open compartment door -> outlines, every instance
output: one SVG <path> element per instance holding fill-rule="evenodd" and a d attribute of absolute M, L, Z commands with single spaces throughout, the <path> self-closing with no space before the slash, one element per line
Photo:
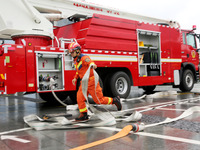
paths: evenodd
<path fill-rule="evenodd" d="M 36 52 L 36 64 L 37 72 L 36 70 L 37 76 L 37 91 L 40 92 L 47 91 L 51 91 L 52 89 L 52 83 L 50 80 L 51 78 L 55 81 L 53 82 L 54 90 L 58 91 L 59 90 L 64 90 L 64 69 L 63 64 L 64 54 L 62 53 L 41 52 L 40 52 Z"/>

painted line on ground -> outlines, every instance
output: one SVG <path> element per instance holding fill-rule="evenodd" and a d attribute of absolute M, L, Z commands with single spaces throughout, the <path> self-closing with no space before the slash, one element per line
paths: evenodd
<path fill-rule="evenodd" d="M 200 106 L 200 104 L 198 103 L 187 103 L 187 105 L 191 105 Z"/>
<path fill-rule="evenodd" d="M 143 132 L 139 132 L 134 134 L 145 136 L 157 138 L 167 140 L 175 141 L 184 143 L 193 144 L 200 145 L 200 141 L 196 140 L 189 139 L 177 137 L 172 136 L 162 135 L 151 133 Z"/>
<path fill-rule="evenodd" d="M 2 132 L 0 132 L 0 135 L 3 135 L 12 133 L 24 131 L 32 129 L 33 128 L 23 128 L 19 129 L 13 130 Z"/>
<path fill-rule="evenodd" d="M 16 141 L 22 143 L 27 143 L 31 142 L 31 141 L 20 138 L 14 135 L 2 135 L 1 137 L 0 135 L 0 139 L 3 140 L 9 140 Z"/>
<path fill-rule="evenodd" d="M 130 133 L 133 134 L 144 136 L 152 137 L 161 139 L 166 140 L 176 141 L 177 142 L 181 142 L 185 143 L 192 144 L 200 145 L 200 141 L 196 140 L 189 139 L 177 137 L 172 136 L 162 135 L 152 133 L 144 132 L 139 132 L 135 133 L 131 131 Z M 121 131 L 121 130 L 120 128 L 104 127 L 95 127 L 95 128 L 107 130 L 114 131 Z"/>
<path fill-rule="evenodd" d="M 167 106 L 180 104 L 187 103 L 190 101 L 200 101 L 200 97 L 195 97 L 197 98 L 183 99 L 174 101 L 159 103 L 150 105 L 138 107 L 129 109 L 123 110 L 120 112 L 134 111 L 140 109 L 148 109 L 149 107 L 149 111 L 150 110 L 156 106 L 159 108 L 160 107 L 166 107 L 164 106 L 168 107 Z M 142 112 L 144 111 L 140 110 L 139 113 L 141 111 Z"/>

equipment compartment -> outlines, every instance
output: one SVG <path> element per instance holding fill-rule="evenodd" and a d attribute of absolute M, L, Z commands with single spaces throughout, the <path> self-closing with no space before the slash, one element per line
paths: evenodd
<path fill-rule="evenodd" d="M 138 61 L 139 67 L 139 75 L 140 77 L 153 76 L 160 76 L 161 74 L 161 59 L 160 40 L 160 32 L 156 32 L 144 30 L 137 30 L 138 36 L 138 53 L 139 63 Z M 152 68 L 152 66 L 157 66 L 157 70 L 152 70 L 148 68 Z"/>
<path fill-rule="evenodd" d="M 42 91 L 55 90 L 63 90 L 64 88 L 64 84 L 63 59 L 63 54 L 45 53 L 39 52 L 36 54 L 37 72 L 37 85 L 38 91 Z M 53 89 L 52 87 L 53 85 Z"/>

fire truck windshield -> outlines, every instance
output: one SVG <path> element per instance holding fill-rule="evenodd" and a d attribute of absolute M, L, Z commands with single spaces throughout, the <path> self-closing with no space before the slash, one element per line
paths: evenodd
<path fill-rule="evenodd" d="M 187 34 L 186 38 L 187 40 L 187 45 L 191 45 L 193 48 L 197 48 L 196 45 L 195 35 L 193 34 Z"/>

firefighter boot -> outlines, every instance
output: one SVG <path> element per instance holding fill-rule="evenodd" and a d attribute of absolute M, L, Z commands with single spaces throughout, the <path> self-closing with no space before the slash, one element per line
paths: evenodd
<path fill-rule="evenodd" d="M 84 113 L 80 113 L 79 117 L 74 120 L 78 122 L 79 121 L 87 121 L 89 118 L 87 114 L 87 112 L 82 112 Z"/>
<path fill-rule="evenodd" d="M 119 112 L 122 108 L 122 106 L 120 101 L 120 97 L 118 96 L 113 98 L 113 103 L 111 104 L 115 104 Z"/>

